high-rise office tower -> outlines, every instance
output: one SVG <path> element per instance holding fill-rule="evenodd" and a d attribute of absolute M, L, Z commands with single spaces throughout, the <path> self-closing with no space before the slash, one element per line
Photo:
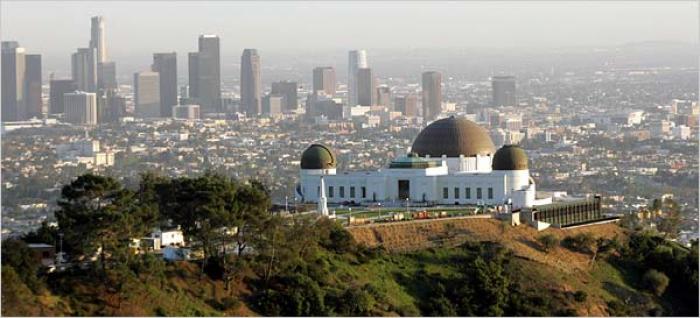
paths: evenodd
<path fill-rule="evenodd" d="M 72 68 L 72 77 L 79 89 L 77 90 L 89 92 L 96 92 L 97 88 L 97 74 L 96 51 L 94 48 L 79 48 L 76 53 L 72 54 L 71 66 Z"/>
<path fill-rule="evenodd" d="M 198 52 L 192 52 L 188 54 L 188 99 L 191 101 L 196 101 L 199 95 L 199 79 Z"/>
<path fill-rule="evenodd" d="M 104 122 L 117 122 L 121 118 L 126 116 L 126 98 L 122 96 L 118 95 L 108 95 L 107 98 L 107 104 L 106 102 L 107 107 L 104 114 L 103 119 Z"/>
<path fill-rule="evenodd" d="M 361 68 L 357 70 L 357 100 L 356 104 L 364 106 L 371 106 L 375 105 L 376 97 L 376 82 L 374 77 L 370 68 Z"/>
<path fill-rule="evenodd" d="M 325 95 L 330 96 L 334 96 L 336 91 L 336 76 L 334 68 L 329 66 L 324 67 L 317 67 L 313 69 L 313 92 L 311 92 L 315 94 L 321 90 Z"/>
<path fill-rule="evenodd" d="M 423 116 L 425 120 L 433 120 L 442 112 L 442 90 L 441 86 L 442 82 L 442 75 L 440 72 L 432 71 L 422 73 L 422 98 Z"/>
<path fill-rule="evenodd" d="M 153 60 L 152 71 L 159 73 L 160 106 L 160 117 L 172 117 L 173 106 L 178 105 L 177 66 L 176 52 L 170 53 L 154 53 Z"/>
<path fill-rule="evenodd" d="M 102 62 L 97 64 L 97 86 L 99 90 L 116 90 L 118 86 L 116 78 L 116 62 Z"/>
<path fill-rule="evenodd" d="M 365 50 L 354 50 L 349 52 L 348 67 L 348 78 L 347 82 L 348 88 L 348 105 L 353 106 L 357 105 L 358 96 L 357 91 L 357 73 L 358 69 L 363 68 L 368 68 L 367 57 Z"/>
<path fill-rule="evenodd" d="M 220 58 L 220 40 L 218 36 L 214 35 L 200 35 L 198 45 L 199 49 L 197 57 L 197 71 L 199 80 L 197 89 L 198 91 L 197 101 L 200 106 L 203 113 L 220 112 L 221 95 Z"/>
<path fill-rule="evenodd" d="M 41 55 L 35 54 L 27 54 L 25 57 L 26 68 L 25 66 L 25 83 L 26 107 L 25 118 L 30 118 L 34 117 L 39 118 L 43 117 L 42 81 L 42 68 Z"/>
<path fill-rule="evenodd" d="M 391 92 L 389 87 L 384 85 L 376 87 L 376 105 L 380 105 L 389 108 L 390 110 L 392 109 L 391 104 Z"/>
<path fill-rule="evenodd" d="M 139 72 L 134 74 L 134 101 L 136 116 L 143 118 L 150 118 L 161 117 L 160 104 L 160 83 L 159 74 L 156 72 Z"/>
<path fill-rule="evenodd" d="M 492 98 L 493 106 L 516 106 L 516 88 L 515 77 L 511 76 L 493 76 L 492 79 Z"/>
<path fill-rule="evenodd" d="M 396 97 L 395 100 L 395 110 L 401 112 L 404 116 L 413 117 L 418 116 L 418 97 L 414 94 L 408 94 L 408 95 Z"/>
<path fill-rule="evenodd" d="M 2 99 L 1 111 L 2 121 L 15 121 L 24 119 L 25 106 L 26 102 L 25 97 L 25 69 L 26 65 L 25 58 L 25 49 L 19 46 L 18 42 L 12 41 L 2 42 L 1 59 L 2 73 L 1 77 L 2 81 L 1 89 Z"/>
<path fill-rule="evenodd" d="M 64 113 L 65 108 L 64 105 L 64 94 L 73 92 L 77 90 L 77 86 L 72 79 L 55 79 L 50 81 L 49 106 L 49 114 L 57 114 Z"/>
<path fill-rule="evenodd" d="M 80 91 L 75 91 L 73 92 L 64 94 L 65 115 L 64 120 L 69 123 L 81 125 L 97 125 L 97 108 L 96 93 L 92 93 Z"/>
<path fill-rule="evenodd" d="M 100 16 L 95 16 L 91 18 L 91 37 L 89 47 L 96 50 L 96 63 L 102 63 L 107 61 L 107 54 L 106 52 L 104 28 L 105 28 L 104 22 L 104 18 Z"/>
<path fill-rule="evenodd" d="M 297 82 L 281 81 L 283 82 L 276 82 L 272 83 L 271 95 L 284 96 L 285 98 L 283 111 L 291 111 L 297 109 L 298 105 L 297 86 Z"/>
<path fill-rule="evenodd" d="M 241 100 L 239 108 L 249 116 L 255 116 L 261 114 L 262 110 L 261 97 L 261 67 L 260 56 L 256 49 L 244 49 L 241 58 L 240 89 Z"/>

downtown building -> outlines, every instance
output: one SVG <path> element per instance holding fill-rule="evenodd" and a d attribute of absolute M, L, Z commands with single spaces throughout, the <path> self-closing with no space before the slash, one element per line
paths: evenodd
<path fill-rule="evenodd" d="M 516 97 L 516 88 L 515 77 L 511 76 L 494 76 L 492 79 L 492 106 L 516 106 L 517 102 Z"/>
<path fill-rule="evenodd" d="M 2 112 L 1 114 L 3 122 L 7 122 L 23 120 L 26 106 L 25 81 L 26 72 L 25 49 L 19 46 L 17 42 L 11 41 L 6 42 L 2 42 Z"/>
<path fill-rule="evenodd" d="M 203 113 L 215 113 L 221 111 L 221 77 L 220 54 L 220 40 L 218 36 L 214 35 L 200 35 L 198 42 L 198 52 L 188 54 L 188 60 L 189 68 L 190 100 L 199 104 Z"/>
<path fill-rule="evenodd" d="M 372 70 L 369 68 L 361 68 L 357 70 L 357 88 L 356 86 L 357 94 L 357 99 L 356 104 L 362 106 L 371 106 L 375 105 L 377 92 L 376 87 L 376 81 L 373 74 Z M 356 106 L 351 104 L 350 106 Z"/>
<path fill-rule="evenodd" d="M 156 118 L 161 117 L 160 86 L 160 77 L 158 72 L 139 72 L 134 74 L 134 103 L 136 115 L 141 118 Z"/>
<path fill-rule="evenodd" d="M 154 53 L 153 58 L 152 71 L 159 73 L 159 81 L 160 117 L 169 117 L 173 116 L 172 112 L 174 106 L 178 105 L 177 67 L 177 56 L 175 52 L 169 53 Z"/>
<path fill-rule="evenodd" d="M 317 67 L 313 69 L 313 94 L 317 94 L 320 92 L 328 96 L 334 96 L 336 92 L 336 79 L 335 68 L 328 66 L 324 67 Z"/>
<path fill-rule="evenodd" d="M 427 121 L 434 120 L 442 111 L 442 75 L 440 72 L 432 71 L 422 73 L 422 96 L 423 118 Z"/>
<path fill-rule="evenodd" d="M 368 68 L 367 55 L 366 50 L 354 50 L 349 52 L 348 59 L 348 75 L 347 73 L 348 100 L 347 105 L 352 107 L 358 105 L 358 92 L 357 85 L 358 79 L 358 70 L 362 68 Z"/>
<path fill-rule="evenodd" d="M 298 106 L 298 101 L 297 82 L 283 81 L 272 83 L 270 96 L 284 96 L 284 106 L 282 110 L 284 112 L 290 112 L 296 110 Z"/>
<path fill-rule="evenodd" d="M 74 92 L 63 94 L 65 108 L 64 121 L 71 124 L 92 126 L 98 124 L 97 103 L 96 93 L 80 91 L 74 91 Z"/>
<path fill-rule="evenodd" d="M 1 57 L 2 63 L 2 122 L 26 120 L 32 118 L 43 118 L 42 82 L 42 68 L 41 55 L 35 54 L 26 54 L 25 49 L 18 44 L 20 43 L 13 41 L 2 42 L 2 53 Z"/>
<path fill-rule="evenodd" d="M 241 100 L 240 105 L 240 110 L 250 117 L 256 116 L 263 113 L 261 97 L 261 65 L 260 56 L 256 49 L 244 49 L 241 58 L 240 89 Z"/>

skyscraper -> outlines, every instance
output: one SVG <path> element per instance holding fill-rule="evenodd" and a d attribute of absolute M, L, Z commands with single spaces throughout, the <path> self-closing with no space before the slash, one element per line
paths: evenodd
<path fill-rule="evenodd" d="M 281 81 L 283 82 L 273 82 L 270 95 L 285 96 L 283 111 L 289 111 L 297 109 L 298 105 L 297 86 L 297 82 Z"/>
<path fill-rule="evenodd" d="M 442 75 L 440 72 L 432 71 L 422 73 L 422 92 L 423 116 L 425 120 L 433 120 L 442 112 L 442 91 L 441 87 L 442 81 Z"/>
<path fill-rule="evenodd" d="M 81 125 L 93 125 L 97 124 L 97 107 L 96 94 L 82 91 L 75 91 L 73 92 L 64 94 L 65 115 L 64 120 L 69 123 Z"/>
<path fill-rule="evenodd" d="M 126 116 L 126 98 L 122 96 L 116 95 L 108 95 L 106 104 L 107 106 L 102 115 L 102 122 L 116 122 L 122 117 Z"/>
<path fill-rule="evenodd" d="M 25 50 L 15 41 L 2 42 L 1 58 L 2 74 L 2 83 L 1 88 L 2 100 L 1 111 L 2 121 L 15 121 L 24 119 L 25 104 L 25 69 L 26 65 L 25 60 Z"/>
<path fill-rule="evenodd" d="M 198 92 L 197 101 L 201 108 L 203 113 L 220 112 L 221 95 L 220 58 L 220 41 L 218 36 L 214 35 L 200 35 L 198 45 L 199 49 L 197 58 L 198 62 Z"/>
<path fill-rule="evenodd" d="M 57 114 L 64 113 L 65 108 L 64 105 L 64 94 L 73 92 L 77 90 L 77 86 L 72 79 L 56 79 L 50 81 L 49 106 L 49 114 Z"/>
<path fill-rule="evenodd" d="M 329 66 L 324 67 L 318 67 L 314 68 L 313 73 L 313 93 L 315 94 L 320 91 L 323 91 L 327 96 L 331 96 L 335 95 L 336 89 L 336 76 L 334 68 Z"/>
<path fill-rule="evenodd" d="M 357 100 L 356 104 L 364 106 L 371 106 L 375 105 L 376 99 L 376 84 L 375 79 L 370 68 L 361 68 L 357 70 Z"/>
<path fill-rule="evenodd" d="M 35 54 L 28 54 L 25 56 L 26 68 L 25 83 L 26 107 L 25 118 L 30 118 L 34 117 L 43 118 L 42 82 L 42 68 L 41 55 Z"/>
<path fill-rule="evenodd" d="M 153 118 L 161 116 L 160 104 L 160 83 L 159 74 L 156 72 L 139 72 L 134 74 L 134 99 L 135 111 L 138 117 L 145 118 Z"/>
<path fill-rule="evenodd" d="M 188 99 L 191 101 L 196 101 L 199 95 L 199 68 L 198 64 L 199 62 L 198 57 L 199 53 L 195 52 L 190 52 L 188 55 Z"/>
<path fill-rule="evenodd" d="M 413 117 L 418 116 L 418 100 L 416 94 L 408 94 L 408 95 L 396 97 L 395 100 L 395 110 L 401 112 L 404 116 Z"/>
<path fill-rule="evenodd" d="M 492 98 L 493 106 L 516 106 L 516 90 L 515 77 L 511 76 L 493 76 L 492 79 Z"/>
<path fill-rule="evenodd" d="M 115 62 L 101 62 L 97 64 L 97 86 L 99 90 L 113 90 L 117 89 L 118 85 L 116 78 L 116 66 Z"/>
<path fill-rule="evenodd" d="M 89 47 L 96 50 L 96 63 L 102 63 L 107 61 L 107 56 L 105 43 L 104 24 L 104 18 L 100 16 L 95 16 L 91 18 L 91 37 Z"/>
<path fill-rule="evenodd" d="M 348 67 L 348 78 L 347 82 L 348 88 L 348 105 L 353 106 L 357 105 L 358 96 L 357 91 L 357 73 L 358 69 L 368 67 L 366 51 L 364 50 L 354 50 L 349 52 Z"/>
<path fill-rule="evenodd" d="M 267 94 L 263 99 L 263 113 L 273 116 L 278 115 L 282 113 L 286 103 L 286 96 L 273 94 Z"/>
<path fill-rule="evenodd" d="M 261 97 L 261 66 L 260 57 L 256 49 L 244 49 L 241 59 L 240 85 L 241 105 L 240 109 L 249 116 L 255 116 L 261 114 L 262 110 Z"/>
<path fill-rule="evenodd" d="M 76 53 L 72 54 L 71 66 L 72 68 L 72 77 L 79 89 L 77 90 L 89 92 L 96 92 L 97 88 L 97 72 L 96 53 L 96 49 L 92 48 L 79 48 Z"/>
<path fill-rule="evenodd" d="M 383 86 L 378 86 L 376 89 L 376 105 L 379 105 L 384 106 L 390 109 L 392 109 L 391 104 L 391 92 L 389 87 L 385 85 L 381 85 Z"/>
<path fill-rule="evenodd" d="M 177 68 L 177 63 L 176 52 L 170 53 L 154 53 L 153 60 L 152 71 L 159 73 L 160 109 L 160 117 L 172 117 L 173 106 L 178 105 Z"/>

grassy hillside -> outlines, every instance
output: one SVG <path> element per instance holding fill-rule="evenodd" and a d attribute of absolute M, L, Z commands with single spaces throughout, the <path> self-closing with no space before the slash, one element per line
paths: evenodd
<path fill-rule="evenodd" d="M 175 316 L 209 316 L 290 315 L 289 307 L 296 307 L 297 313 L 339 315 L 400 315 L 404 316 L 435 315 L 577 315 L 583 316 L 677 314 L 689 304 L 679 303 L 668 293 L 658 296 L 646 290 L 641 280 L 642 270 L 626 265 L 617 251 L 593 261 L 590 253 L 574 251 L 560 246 L 547 253 L 540 248 L 534 235 L 529 235 L 527 228 L 499 228 L 509 240 L 477 240 L 473 237 L 453 246 L 431 247 L 401 253 L 357 247 L 349 251 L 339 252 L 338 248 L 324 244 L 305 265 L 294 271 L 304 274 L 280 273 L 268 283 L 262 281 L 259 269 L 242 266 L 240 274 L 227 291 L 222 280 L 202 273 L 198 264 L 187 262 L 165 264 L 157 262 L 132 267 L 123 271 L 114 270 L 106 277 L 94 274 L 91 269 L 54 274 L 45 277 L 44 287 L 33 293 L 18 277 L 11 267 L 3 268 L 3 315 L 38 315 Z M 614 225 L 605 225 L 597 232 L 626 241 L 629 235 Z M 551 231 L 560 238 L 581 233 Z M 309 311 L 320 306 L 326 310 L 322 312 Z M 526 252 L 518 251 L 523 246 L 530 248 Z M 481 226 L 499 226 L 485 222 Z M 587 231 L 596 232 L 594 226 Z"/>

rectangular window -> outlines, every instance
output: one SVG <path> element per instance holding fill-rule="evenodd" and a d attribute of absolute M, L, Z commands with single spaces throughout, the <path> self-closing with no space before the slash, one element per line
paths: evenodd
<path fill-rule="evenodd" d="M 328 196 L 329 198 L 333 198 L 334 196 L 334 188 L 333 186 L 329 186 L 328 191 Z"/>
<path fill-rule="evenodd" d="M 469 187 L 468 186 L 465 190 L 465 198 L 467 199 L 471 199 L 471 188 Z"/>
<path fill-rule="evenodd" d="M 345 196 L 345 191 L 343 190 L 345 190 L 344 186 L 340 186 L 339 189 L 339 196 L 342 198 L 346 197 Z"/>
<path fill-rule="evenodd" d="M 351 187 L 350 188 L 350 196 L 351 198 L 355 198 L 355 187 L 353 186 Z"/>
<path fill-rule="evenodd" d="M 482 199 L 482 188 L 477 188 L 476 198 L 478 199 Z"/>
<path fill-rule="evenodd" d="M 443 199 L 448 199 L 449 195 L 449 191 L 447 187 L 446 187 L 444 188 L 443 189 Z"/>
<path fill-rule="evenodd" d="M 493 199 L 493 188 L 489 187 L 488 190 L 488 199 Z"/>
<path fill-rule="evenodd" d="M 361 192 L 362 198 L 366 198 L 366 187 L 362 186 L 364 187 L 361 187 Z"/>
<path fill-rule="evenodd" d="M 459 188 L 455 187 L 454 190 L 454 197 L 455 199 L 459 199 L 460 197 L 460 195 Z"/>

